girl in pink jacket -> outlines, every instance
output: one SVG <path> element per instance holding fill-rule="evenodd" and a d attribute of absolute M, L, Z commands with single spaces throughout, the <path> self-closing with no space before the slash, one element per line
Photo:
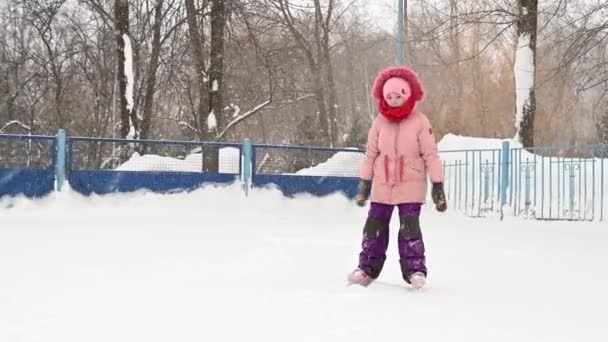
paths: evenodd
<path fill-rule="evenodd" d="M 371 188 L 371 205 L 363 231 L 362 250 L 359 256 L 359 267 L 348 276 L 349 283 L 366 286 L 379 276 L 384 264 L 389 240 L 389 225 L 394 206 L 398 206 L 400 221 L 398 244 L 401 270 L 404 280 L 416 288 L 422 288 L 426 282 L 427 270 L 425 263 L 425 250 L 419 222 L 421 206 L 425 201 L 428 174 L 432 183 L 432 198 L 438 211 L 444 212 L 447 208 L 443 187 L 442 164 L 438 156 L 436 141 L 430 122 L 424 114 L 415 110 L 415 105 L 423 99 L 424 91 L 421 83 L 415 72 L 405 67 L 396 67 L 384 70 L 376 78 L 372 94 L 379 102 L 379 114 L 373 122 L 368 135 L 366 159 L 362 165 L 357 203 L 362 207 L 370 196 Z"/>

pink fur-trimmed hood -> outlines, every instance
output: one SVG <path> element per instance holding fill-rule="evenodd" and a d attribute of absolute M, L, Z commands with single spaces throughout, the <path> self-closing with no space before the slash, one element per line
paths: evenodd
<path fill-rule="evenodd" d="M 392 67 L 384 70 L 376 77 L 372 92 L 372 96 L 379 101 L 383 101 L 383 87 L 385 82 L 390 78 L 397 77 L 404 79 L 409 85 L 411 89 L 412 95 L 416 102 L 421 102 L 424 97 L 424 89 L 418 76 L 412 69 L 405 67 Z"/>

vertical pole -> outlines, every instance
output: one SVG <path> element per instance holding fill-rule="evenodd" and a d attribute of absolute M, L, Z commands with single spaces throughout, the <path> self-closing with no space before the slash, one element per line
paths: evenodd
<path fill-rule="evenodd" d="M 241 172 L 243 188 L 246 196 L 248 196 L 248 192 L 251 187 L 252 181 L 252 152 L 253 150 L 251 141 L 248 138 L 243 141 L 242 164 L 241 162 L 242 168 Z"/>
<path fill-rule="evenodd" d="M 469 166 L 469 161 L 468 150 L 465 154 L 465 213 L 467 212 L 468 208 L 468 196 L 469 190 L 468 192 L 469 180 L 469 174 L 468 170 Z M 473 165 L 472 169 L 474 170 L 474 160 L 473 161 L 472 165 Z M 473 157 L 473 160 L 474 158 L 474 153 L 472 153 Z"/>
<path fill-rule="evenodd" d="M 64 129 L 59 129 L 57 136 L 57 147 L 56 154 L 57 152 L 56 163 L 56 191 L 61 191 L 66 175 L 66 133 Z"/>
<path fill-rule="evenodd" d="M 574 217 L 574 212 L 573 214 L 574 209 L 575 197 L 575 176 L 576 178 L 575 171 L 575 165 L 571 159 L 570 163 L 569 184 L 569 203 L 570 219 L 572 220 Z"/>
<path fill-rule="evenodd" d="M 599 221 L 603 221 L 604 219 L 604 190 L 605 186 L 604 185 L 605 179 L 604 164 L 606 156 L 605 155 L 607 145 L 602 145 L 601 149 L 600 170 L 600 192 L 601 190 L 600 199 L 600 216 Z"/>
<path fill-rule="evenodd" d="M 493 170 L 489 168 L 493 167 L 492 168 L 495 166 L 489 166 L 486 160 L 486 168 L 484 172 L 484 202 L 487 206 L 490 202 L 490 185 L 491 183 L 490 178 L 490 174 Z"/>
<path fill-rule="evenodd" d="M 525 215 L 528 216 L 529 214 L 531 203 L 531 165 L 528 158 L 526 158 L 525 165 L 525 190 L 524 188 L 525 194 L 525 200 L 524 204 L 525 208 Z"/>
<path fill-rule="evenodd" d="M 397 39 L 397 44 L 396 48 L 397 56 L 397 65 L 404 65 L 404 0 L 399 0 L 398 11 L 398 16 Z"/>
<path fill-rule="evenodd" d="M 510 147 L 510 143 L 507 141 L 503 141 L 502 146 L 501 171 L 501 179 L 500 192 L 501 196 L 500 200 L 501 212 L 501 221 L 504 217 L 503 208 L 506 203 L 507 199 L 507 191 L 509 187 L 509 167 Z"/>
<path fill-rule="evenodd" d="M 403 15 L 404 25 L 403 30 L 404 34 L 403 45 L 403 53 L 404 59 L 403 63 L 406 64 L 408 60 L 408 57 L 410 58 L 410 66 L 412 62 L 411 60 L 411 56 L 407 56 L 409 52 L 408 48 L 409 34 L 408 29 L 409 25 L 408 14 L 408 0 L 403 0 L 403 8 L 404 6 Z"/>
<path fill-rule="evenodd" d="M 545 182 L 545 158 L 543 155 L 541 158 L 541 176 L 540 174 L 541 182 L 541 199 L 540 203 L 541 209 L 541 217 L 544 218 L 544 200 L 545 196 L 544 192 Z"/>

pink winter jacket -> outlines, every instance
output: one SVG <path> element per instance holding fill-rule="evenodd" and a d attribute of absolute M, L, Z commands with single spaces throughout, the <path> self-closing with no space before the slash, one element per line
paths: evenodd
<path fill-rule="evenodd" d="M 380 115 L 376 117 L 370 129 L 368 136 L 366 157 L 362 166 L 360 175 L 361 179 L 372 181 L 371 202 L 388 204 L 415 203 L 424 203 L 426 197 L 427 171 L 432 182 L 443 182 L 442 164 L 437 152 L 437 145 L 431 125 L 427 117 L 422 113 L 413 110 L 409 117 L 399 122 L 392 122 Z"/>

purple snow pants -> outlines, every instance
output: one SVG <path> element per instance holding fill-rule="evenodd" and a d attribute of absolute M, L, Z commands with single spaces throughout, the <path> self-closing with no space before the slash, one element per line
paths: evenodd
<path fill-rule="evenodd" d="M 362 250 L 359 256 L 359 268 L 374 279 L 378 277 L 384 264 L 389 241 L 389 225 L 394 206 L 372 202 L 364 229 L 362 243 Z M 400 223 L 398 239 L 398 247 L 400 258 L 400 264 L 404 280 L 409 283 L 409 278 L 413 273 L 420 272 L 426 275 L 427 271 L 425 263 L 425 249 L 419 223 L 421 204 L 417 203 L 398 204 Z"/>

